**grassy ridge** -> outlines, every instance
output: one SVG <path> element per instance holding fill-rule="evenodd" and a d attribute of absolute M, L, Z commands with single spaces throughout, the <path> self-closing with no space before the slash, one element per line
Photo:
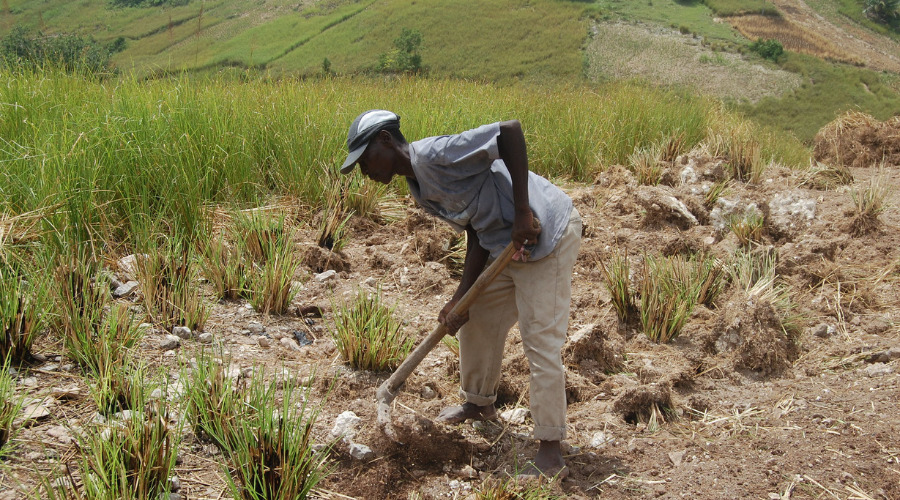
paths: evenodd
<path fill-rule="evenodd" d="M 501 87 L 465 82 L 413 78 L 354 80 L 340 78 L 268 81 L 262 78 L 244 82 L 183 77 L 144 82 L 131 78 L 103 82 L 47 71 L 13 73 L 0 91 L 4 112 L 0 117 L 0 161 L 4 166 L 0 188 L 0 210 L 17 214 L 61 203 L 86 226 L 105 225 L 114 236 L 128 239 L 164 224 L 171 231 L 197 232 L 209 204 L 255 204 L 273 194 L 290 194 L 312 207 L 321 207 L 329 175 L 343 159 L 346 127 L 361 110 L 378 107 L 393 109 L 403 117 L 404 132 L 411 139 L 455 132 L 495 120 L 519 118 L 527 132 L 532 169 L 547 176 L 589 180 L 609 163 L 624 163 L 634 149 L 683 133 L 690 147 L 711 133 L 724 133 L 738 121 L 712 102 L 635 85 L 613 84 L 594 89 L 585 87 L 547 88 Z M 797 143 L 764 141 L 765 155 L 800 163 L 805 152 Z"/>
<path fill-rule="evenodd" d="M 499 0 L 495 2 L 421 0 L 413 3 L 402 0 L 340 0 L 302 3 L 274 0 L 247 3 L 230 0 L 194 2 L 175 8 L 110 8 L 106 0 L 30 2 L 26 0 L 10 0 L 10 13 L 2 13 L 0 35 L 17 24 L 53 33 L 66 32 L 92 35 L 103 43 L 121 35 L 128 39 L 127 49 L 114 57 L 119 66 L 143 72 L 160 70 L 173 71 L 227 64 L 311 75 L 320 71 L 323 59 L 329 57 L 334 72 L 347 74 L 365 71 L 376 65 L 378 55 L 391 49 L 391 43 L 403 27 L 421 30 L 424 38 L 422 60 L 434 75 L 494 80 L 563 78 L 576 79 L 582 74 L 580 49 L 588 28 L 583 15 L 588 6 L 580 2 L 555 0 Z"/>

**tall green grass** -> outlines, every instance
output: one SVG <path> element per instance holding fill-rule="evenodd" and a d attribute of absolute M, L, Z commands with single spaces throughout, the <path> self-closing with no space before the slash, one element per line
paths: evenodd
<path fill-rule="evenodd" d="M 346 127 L 361 110 L 386 107 L 401 114 L 404 133 L 411 140 L 430 135 L 453 133 L 496 120 L 519 118 L 527 134 L 531 169 L 546 176 L 587 181 L 609 164 L 623 164 L 635 149 L 679 133 L 690 148 L 711 133 L 723 133 L 737 121 L 713 102 L 634 84 L 559 87 L 497 86 L 471 82 L 414 78 L 272 80 L 262 77 L 237 81 L 223 77 L 197 78 L 182 76 L 144 82 L 132 77 L 101 81 L 50 70 L 9 72 L 0 92 L 0 164 L 0 209 L 17 214 L 56 204 L 66 207 L 70 222 L 61 217 L 55 224 L 77 224 L 88 229 L 77 240 L 103 235 L 128 242 L 155 233 L 195 237 L 205 230 L 206 207 L 212 204 L 256 205 L 272 194 L 289 194 L 315 210 L 324 207 L 324 172 L 334 170 L 344 158 Z M 763 153 L 781 160 L 802 150 L 795 141 Z"/>

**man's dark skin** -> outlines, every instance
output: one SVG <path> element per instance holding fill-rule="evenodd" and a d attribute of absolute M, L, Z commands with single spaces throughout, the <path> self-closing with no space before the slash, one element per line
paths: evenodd
<path fill-rule="evenodd" d="M 500 122 L 500 132 L 497 142 L 500 157 L 508 168 L 512 182 L 515 211 L 515 215 L 511 238 L 518 252 L 515 258 L 524 261 L 522 254 L 523 245 L 536 243 L 541 228 L 535 226 L 528 198 L 528 163 L 525 139 L 519 120 Z M 374 181 L 387 184 L 397 175 L 416 178 L 411 164 L 408 144 L 398 141 L 386 130 L 381 130 L 371 141 L 358 161 L 361 172 Z M 459 315 L 450 313 L 454 306 L 474 283 L 488 261 L 489 252 L 477 244 L 470 243 L 467 248 L 463 274 L 456 292 L 439 314 L 439 320 L 453 336 L 469 319 L 467 313 Z M 480 406 L 467 402 L 462 405 L 445 408 L 436 419 L 446 423 L 459 423 L 468 420 L 496 420 L 496 408 L 492 405 Z M 540 471 L 549 474 L 562 470 L 565 465 L 562 455 L 559 441 L 541 441 L 533 464 Z M 467 226 L 466 230 L 469 242 L 479 242 L 474 228 Z M 538 471 L 523 471 L 535 475 Z"/>

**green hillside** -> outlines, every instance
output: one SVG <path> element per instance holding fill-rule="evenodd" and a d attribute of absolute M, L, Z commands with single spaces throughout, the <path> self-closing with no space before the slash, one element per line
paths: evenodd
<path fill-rule="evenodd" d="M 772 63 L 751 52 L 750 41 L 722 17 L 742 13 L 763 13 L 776 20 L 780 14 L 769 1 L 697 0 L 499 0 L 494 2 L 422 0 L 411 2 L 400 0 L 255 0 L 181 0 L 157 7 L 113 7 L 111 0 L 4 0 L 0 9 L 0 37 L 19 26 L 47 36 L 70 33 L 91 37 L 104 45 L 123 38 L 125 49 L 110 56 L 115 68 L 142 76 L 187 71 L 217 71 L 222 67 L 251 68 L 276 77 L 286 75 L 306 77 L 321 74 L 325 68 L 334 75 L 354 75 L 374 72 L 380 56 L 393 50 L 393 42 L 405 28 L 422 34 L 419 54 L 426 74 L 433 78 L 458 78 L 504 84 L 519 81 L 542 84 L 588 85 L 615 80 L 638 80 L 720 99 L 756 120 L 809 141 L 820 127 L 848 109 L 862 110 L 882 119 L 900 113 L 900 85 L 896 74 L 790 52 Z M 870 38 L 883 41 L 881 50 L 900 58 L 895 32 L 864 17 L 862 0 L 809 0 L 808 5 L 829 22 L 869 34 Z"/>
<path fill-rule="evenodd" d="M 432 75 L 497 80 L 516 78 L 577 78 L 581 72 L 580 47 L 587 32 L 584 3 L 554 0 L 478 2 L 474 0 L 455 1 L 421 0 L 413 3 L 400 0 L 341 0 L 297 2 L 278 0 L 243 2 L 235 0 L 193 1 L 184 6 L 115 8 L 104 0 L 86 0 L 77 2 L 9 0 L 1 21 L 5 33 L 17 24 L 48 33 L 76 33 L 90 35 L 105 43 L 123 35 L 127 41 L 125 50 L 113 57 L 120 69 L 133 68 L 139 73 L 237 65 L 307 75 L 319 72 L 326 56 L 336 73 L 356 73 L 372 69 L 381 53 L 389 51 L 402 28 L 418 29 L 423 35 L 422 59 Z"/>

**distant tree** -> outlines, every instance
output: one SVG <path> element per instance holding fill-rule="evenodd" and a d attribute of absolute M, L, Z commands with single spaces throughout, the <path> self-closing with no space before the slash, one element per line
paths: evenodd
<path fill-rule="evenodd" d="M 393 43 L 395 48 L 389 52 L 380 55 L 377 70 L 381 72 L 390 73 L 415 73 L 422 70 L 422 63 L 419 49 L 422 43 L 423 39 L 421 32 L 416 29 L 403 28 L 399 37 L 394 40 Z"/>
<path fill-rule="evenodd" d="M 864 13 L 873 20 L 887 24 L 894 24 L 900 21 L 900 0 L 865 0 L 864 5 Z"/>
<path fill-rule="evenodd" d="M 770 39 L 764 40 L 760 38 L 750 45 L 750 49 L 766 59 L 777 62 L 778 58 L 784 53 L 783 45 L 778 40 Z"/>
<path fill-rule="evenodd" d="M 332 64 L 330 60 L 326 57 L 325 57 L 322 62 L 322 74 L 325 75 L 329 75 L 332 73 L 331 68 Z"/>

